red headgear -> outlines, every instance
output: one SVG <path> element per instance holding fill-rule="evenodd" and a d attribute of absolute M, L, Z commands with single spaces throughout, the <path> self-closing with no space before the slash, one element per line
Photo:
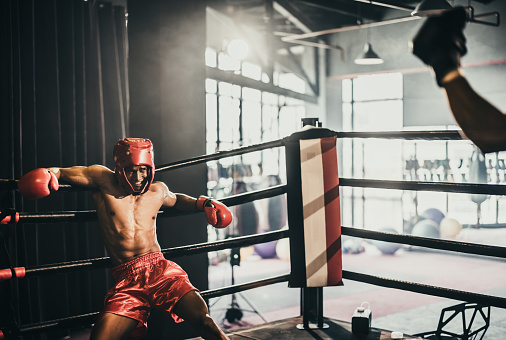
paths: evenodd
<path fill-rule="evenodd" d="M 152 144 L 149 139 L 139 138 L 126 138 L 118 141 L 118 142 L 114 147 L 113 155 L 114 155 L 115 166 L 114 170 L 120 184 L 131 194 L 137 195 L 145 193 L 149 188 L 153 180 L 155 167 L 154 164 L 154 157 Z M 136 191 L 128 180 L 125 173 L 124 168 L 136 165 L 143 165 L 148 167 L 149 174 L 146 183 L 142 189 L 138 191 Z"/>

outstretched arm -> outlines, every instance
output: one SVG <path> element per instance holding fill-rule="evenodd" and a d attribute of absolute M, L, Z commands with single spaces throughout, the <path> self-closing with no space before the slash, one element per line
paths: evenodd
<path fill-rule="evenodd" d="M 457 71 L 453 79 L 448 80 L 444 79 L 442 85 L 445 90 L 451 110 L 457 122 L 460 126 L 464 134 L 480 148 L 484 153 L 500 151 L 506 150 L 506 116 L 490 103 L 475 92 L 466 79 L 461 73 Z"/>
<path fill-rule="evenodd" d="M 219 201 L 216 201 L 204 196 L 200 196 L 198 199 L 184 194 L 175 194 L 169 191 L 165 184 L 163 184 L 164 188 L 166 191 L 163 206 L 169 207 L 173 207 L 179 210 L 186 211 L 199 210 L 203 210 L 206 216 L 208 223 L 218 228 L 223 228 L 229 225 L 232 220 L 232 215 L 229 209 Z"/>
<path fill-rule="evenodd" d="M 90 188 L 98 188 L 100 184 L 103 179 L 108 173 L 113 173 L 110 169 L 100 165 L 93 165 L 88 167 L 82 166 L 76 166 L 65 168 L 61 168 L 53 167 L 48 169 L 55 174 L 56 178 L 60 181 L 62 181 L 72 185 Z"/>
<path fill-rule="evenodd" d="M 164 192 L 164 197 L 163 206 L 168 207 L 172 207 L 178 210 L 184 211 L 188 211 L 197 210 L 196 203 L 197 199 L 186 194 L 174 193 L 169 190 L 165 183 L 161 182 L 156 182 L 161 184 Z"/>
<path fill-rule="evenodd" d="M 35 169 L 25 174 L 18 182 L 18 189 L 23 196 L 28 199 L 39 199 L 48 196 L 53 191 L 58 190 L 59 186 L 58 180 L 60 179 L 72 185 L 76 185 L 91 188 L 97 188 L 100 184 L 106 172 L 112 173 L 112 171 L 102 166 L 96 165 L 87 167 L 55 168 L 41 168 Z"/>

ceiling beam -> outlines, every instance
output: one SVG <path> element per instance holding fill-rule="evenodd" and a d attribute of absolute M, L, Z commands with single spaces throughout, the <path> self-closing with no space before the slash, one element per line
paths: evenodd
<path fill-rule="evenodd" d="M 354 21 L 360 19 L 359 17 L 371 20 L 382 20 L 382 13 L 376 8 L 369 6 L 362 6 L 360 9 L 358 8 L 359 4 L 352 1 L 342 2 L 337 2 L 334 0 L 314 0 L 308 1 L 302 0 L 297 2 L 306 5 L 304 6 L 312 7 L 324 10 L 324 11 L 336 13 L 350 18 Z"/>
<path fill-rule="evenodd" d="M 393 9 L 411 12 L 414 10 L 414 7 L 410 7 L 402 6 L 396 3 L 395 2 L 382 0 L 382 1 L 362 0 L 353 0 L 356 2 L 385 7 Z"/>
<path fill-rule="evenodd" d="M 288 1 L 284 0 L 277 0 L 272 2 L 275 10 L 292 23 L 303 32 L 306 33 L 312 32 L 316 30 L 316 26 L 312 20 L 304 13 L 298 8 Z"/>
<path fill-rule="evenodd" d="M 318 102 L 318 98 L 314 96 L 303 94 L 293 91 L 274 85 L 271 83 L 265 83 L 261 81 L 257 81 L 234 73 L 234 72 L 220 70 L 215 68 L 207 67 L 206 70 L 208 78 L 214 79 L 218 81 L 222 81 L 234 84 L 241 86 L 248 87 L 256 89 L 263 91 L 285 96 L 292 98 L 303 100 L 303 101 L 315 104 Z"/>

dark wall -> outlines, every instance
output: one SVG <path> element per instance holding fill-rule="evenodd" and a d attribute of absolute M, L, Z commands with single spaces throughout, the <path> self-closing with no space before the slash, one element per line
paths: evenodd
<path fill-rule="evenodd" d="M 371 28 L 338 33 L 329 37 L 332 43 L 343 47 L 345 51 L 345 60 L 341 62 L 339 51 L 328 51 L 329 62 L 327 102 L 328 128 L 338 129 L 341 118 L 341 102 L 340 83 L 343 78 L 351 78 L 361 74 L 384 72 L 404 72 L 404 126 L 444 125 L 456 124 L 448 107 L 444 93 L 436 84 L 428 69 L 419 59 L 412 55 L 408 45 L 422 24 L 424 19 L 410 21 Z M 505 25 L 497 27 L 468 23 L 464 32 L 467 39 L 468 54 L 462 59 L 463 69 L 474 88 L 482 95 L 506 111 L 506 76 L 506 48 L 504 44 L 506 33 Z M 367 39 L 366 30 L 369 30 L 369 39 L 376 53 L 382 57 L 384 64 L 367 66 L 353 64 L 353 60 L 361 51 Z M 472 2 L 475 14 L 487 13 L 497 11 L 503 17 L 506 13 L 506 1 L 493 1 L 488 5 Z M 468 6 L 468 1 L 455 0 L 454 5 Z M 408 17 L 410 13 L 406 13 L 395 17 Z"/>
<path fill-rule="evenodd" d="M 205 1 L 200 0 L 182 1 L 150 0 L 128 0 L 128 9 L 130 104 L 130 137 L 149 137 L 154 143 L 156 165 L 165 164 L 205 154 L 205 57 L 206 36 Z M 178 218 L 158 219 L 158 236 L 162 248 L 198 243 L 207 241 L 206 223 L 202 213 Z M 204 164 L 173 171 L 157 172 L 155 179 L 164 181 L 172 192 L 181 192 L 194 196 L 205 195 L 207 190 L 207 170 Z M 191 281 L 198 289 L 205 290 L 208 286 L 207 276 L 208 268 L 207 253 L 186 258 L 173 259 L 188 272 Z M 177 338 L 174 328 L 169 319 L 155 314 L 151 323 L 151 334 L 163 332 Z"/>
<path fill-rule="evenodd" d="M 0 55 L 2 119 L 6 124 L 0 124 L 1 147 L 0 179 L 18 179 L 25 173 L 38 167 L 102 164 L 111 165 L 112 144 L 124 136 L 127 99 L 127 87 L 125 63 L 125 9 L 106 2 L 73 0 L 69 1 L 47 0 L 25 1 L 10 0 L 0 2 L 1 26 L 0 44 L 2 51 Z M 28 277 L 24 279 L 1 282 L 0 326 L 4 327 L 14 319 L 20 326 L 99 311 L 103 304 L 103 297 L 112 284 L 108 269 L 78 271 L 66 274 Z M 1 269 L 10 266 L 32 268 L 45 265 L 106 256 L 97 224 L 83 223 L 20 223 L 14 227 L 2 228 L 1 233 L 7 245 L 8 257 L 1 243 L 2 251 L 0 255 Z M 94 209 L 88 192 L 58 192 L 37 201 L 22 200 L 17 191 L 1 190 L 1 210 L 13 208 L 22 213 L 46 212 Z M 41 335 L 40 338 L 58 338 L 67 334 L 66 330 Z"/>

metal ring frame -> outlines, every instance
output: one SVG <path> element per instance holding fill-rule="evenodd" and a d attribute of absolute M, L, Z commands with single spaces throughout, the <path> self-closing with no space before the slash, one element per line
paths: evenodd
<path fill-rule="evenodd" d="M 506 247 L 501 247 L 446 240 L 438 240 L 430 238 L 357 229 L 342 226 L 342 235 L 411 245 L 435 249 L 502 258 L 506 258 Z M 343 270 L 343 278 L 384 287 L 392 288 L 451 299 L 477 303 L 506 309 L 506 298 L 463 291 L 428 285 L 385 278 L 366 274 Z M 340 178 L 340 186 L 376 188 L 399 190 L 434 191 L 454 193 L 506 195 L 506 186 L 489 184 L 470 184 L 410 181 L 390 181 L 344 178 Z M 282 239 L 290 236 L 290 230 L 282 230 L 225 240 L 164 249 L 162 254 L 171 259 L 206 252 L 246 246 Z M 460 131 L 445 131 L 371 132 L 335 132 L 337 138 L 367 138 L 421 140 L 461 140 Z M 41 276 L 80 270 L 87 270 L 111 267 L 110 257 L 98 258 L 45 265 L 25 269 L 25 276 Z M 285 145 L 285 139 L 278 140 L 192 158 L 159 166 L 156 171 L 172 170 L 223 158 Z M 92 322 L 98 312 L 20 326 L 18 330 L 6 330 L 19 336 L 84 325 Z M 96 211 L 76 211 L 39 213 L 19 212 L 19 223 L 54 223 L 96 220 Z M 212 298 L 273 284 L 288 281 L 290 273 L 265 279 L 201 292 L 203 298 Z M 227 197 L 221 200 L 227 207 L 285 194 L 287 190 L 286 185 L 279 185 L 270 188 Z M 0 190 L 14 190 L 17 186 L 17 180 L 0 180 Z M 167 217 L 183 215 L 190 213 L 166 210 L 159 212 L 159 217 Z M 59 187 L 64 191 L 85 190 L 63 184 Z"/>

